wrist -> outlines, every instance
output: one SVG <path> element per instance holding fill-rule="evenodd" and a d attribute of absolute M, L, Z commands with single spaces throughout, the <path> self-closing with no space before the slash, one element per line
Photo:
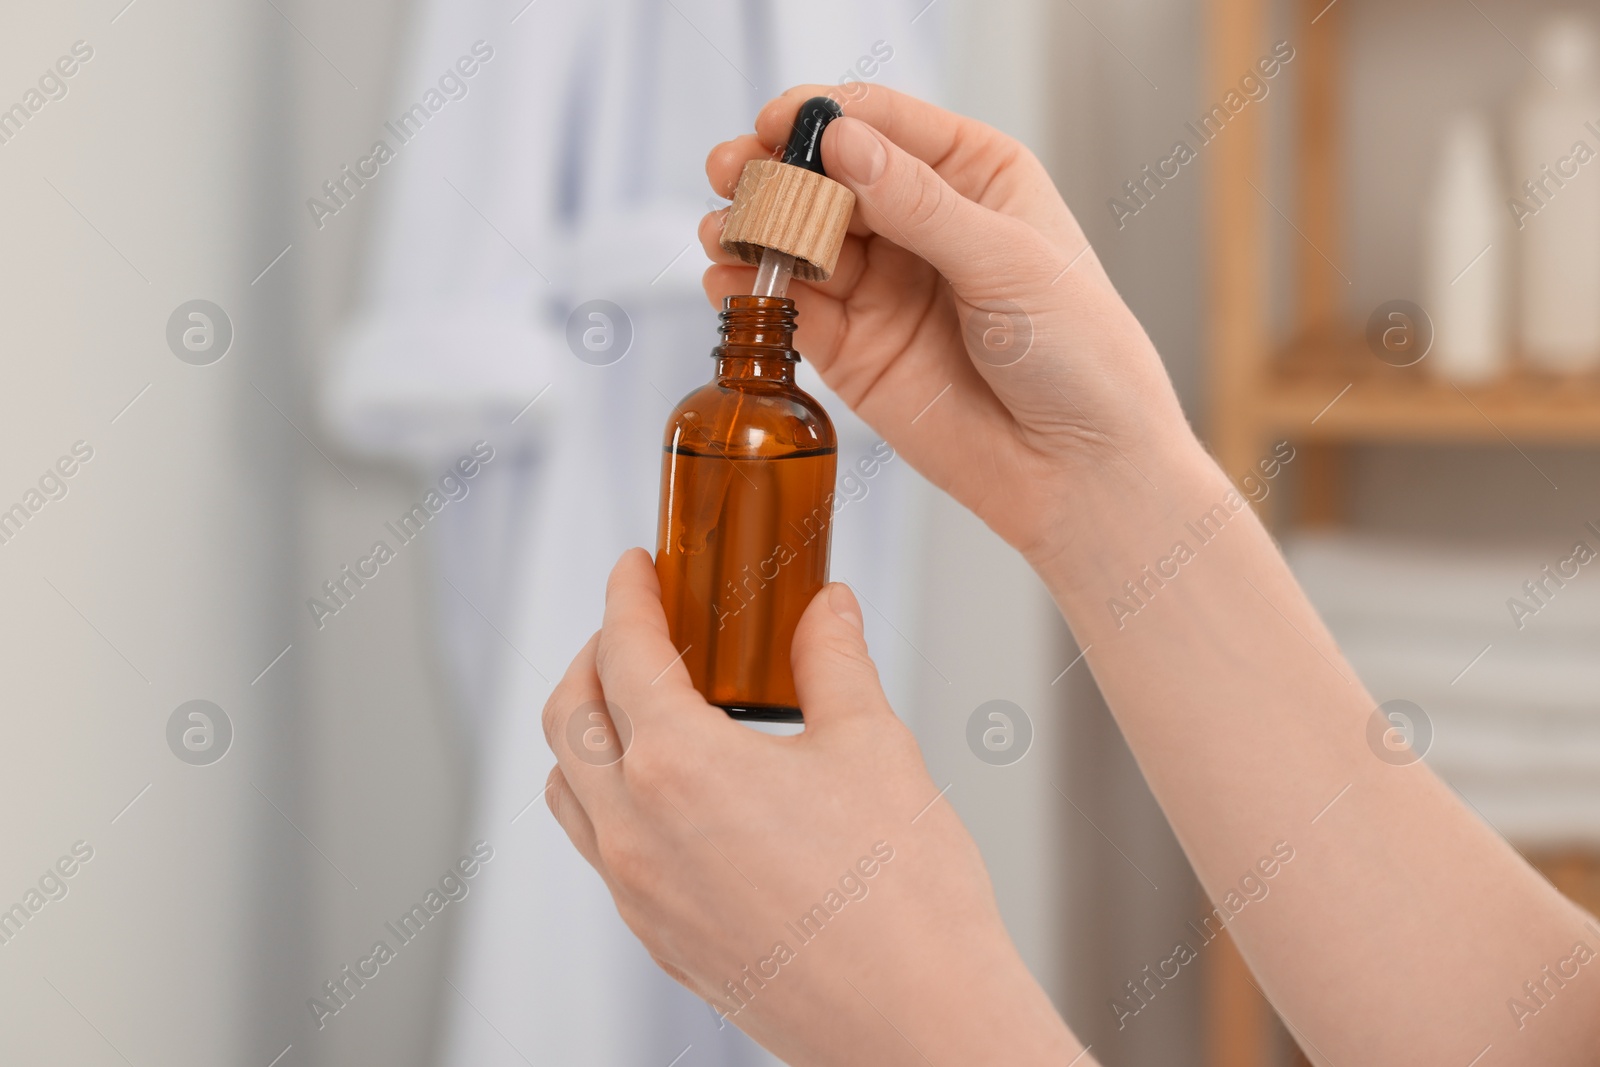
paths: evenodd
<path fill-rule="evenodd" d="M 1048 488 L 1048 527 L 1034 551 L 1024 553 L 1081 639 L 1099 629 L 1097 612 L 1104 613 L 1106 599 L 1122 590 L 1128 581 L 1138 582 L 1146 566 L 1159 567 L 1185 533 L 1185 523 L 1238 492 L 1184 422 L 1173 428 L 1142 435 L 1135 441 L 1106 440 L 1091 461 L 1064 465 L 1059 477 Z"/>
<path fill-rule="evenodd" d="M 874 1050 L 858 1062 L 925 1064 L 922 1053 L 936 1063 L 1066 1064 L 1082 1050 L 1006 932 L 976 849 L 947 803 L 930 809 L 895 854 L 897 881 L 880 883 L 872 897 L 871 931 L 832 942 L 833 959 L 827 960 L 826 998 L 837 998 L 834 1009 L 806 1013 L 815 1018 L 827 1013 L 839 1024 L 852 1017 L 862 1028 L 844 1042 L 856 1050 Z M 825 1055 L 808 1063 L 837 1063 L 843 1060 Z"/>
<path fill-rule="evenodd" d="M 1065 1064 L 1084 1049 L 1014 950 L 1006 961 L 992 960 L 989 968 L 969 958 L 964 961 L 969 980 L 951 989 L 945 982 L 930 983 L 919 1003 L 920 1010 L 911 1026 L 918 1048 L 932 1055 L 935 1049 L 943 1050 L 957 1063 Z"/>

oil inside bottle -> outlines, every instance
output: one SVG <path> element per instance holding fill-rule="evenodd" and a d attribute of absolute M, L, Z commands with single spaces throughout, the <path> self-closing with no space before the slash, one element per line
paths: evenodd
<path fill-rule="evenodd" d="M 707 700 L 737 718 L 801 722 L 790 663 L 791 642 L 800 616 L 827 580 L 836 458 L 834 429 L 818 403 L 794 384 L 793 301 L 777 297 L 736 296 L 726 302 L 715 380 L 685 398 L 669 420 L 664 445 L 660 522 L 656 563 L 669 630 L 694 683 Z"/>

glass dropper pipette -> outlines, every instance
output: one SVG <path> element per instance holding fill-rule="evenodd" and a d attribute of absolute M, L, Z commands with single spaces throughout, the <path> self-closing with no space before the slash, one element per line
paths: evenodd
<path fill-rule="evenodd" d="M 760 296 L 781 298 L 785 296 L 793 273 L 795 259 L 792 255 L 767 247 L 763 252 L 752 291 L 753 295 Z"/>

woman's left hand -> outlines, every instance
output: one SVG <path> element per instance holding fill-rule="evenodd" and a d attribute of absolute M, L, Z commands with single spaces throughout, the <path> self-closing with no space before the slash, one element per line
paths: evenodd
<path fill-rule="evenodd" d="M 834 583 L 816 595 L 797 628 L 791 660 L 806 729 L 795 736 L 770 736 L 734 722 L 696 692 L 669 636 L 654 568 L 645 551 L 626 553 L 610 575 L 603 627 L 578 655 L 543 710 L 544 731 L 560 762 L 550 775 L 546 800 L 575 845 L 603 877 L 625 921 L 667 972 L 790 1064 L 973 1062 L 1066 1062 L 1081 1050 L 1021 961 L 1003 926 L 976 846 L 925 769 L 914 739 L 889 707 L 863 639 L 860 609 L 848 587 Z"/>

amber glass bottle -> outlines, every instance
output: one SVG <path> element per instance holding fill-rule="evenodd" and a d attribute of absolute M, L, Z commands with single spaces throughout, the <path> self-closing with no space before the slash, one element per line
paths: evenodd
<path fill-rule="evenodd" d="M 836 432 L 821 405 L 796 385 L 794 374 L 799 358 L 792 345 L 796 306 L 788 298 L 738 295 L 725 298 L 714 380 L 684 398 L 669 418 L 665 434 L 656 566 L 671 637 L 700 693 L 738 719 L 801 722 L 790 664 L 790 647 L 799 616 L 827 580 L 836 462 Z"/>

